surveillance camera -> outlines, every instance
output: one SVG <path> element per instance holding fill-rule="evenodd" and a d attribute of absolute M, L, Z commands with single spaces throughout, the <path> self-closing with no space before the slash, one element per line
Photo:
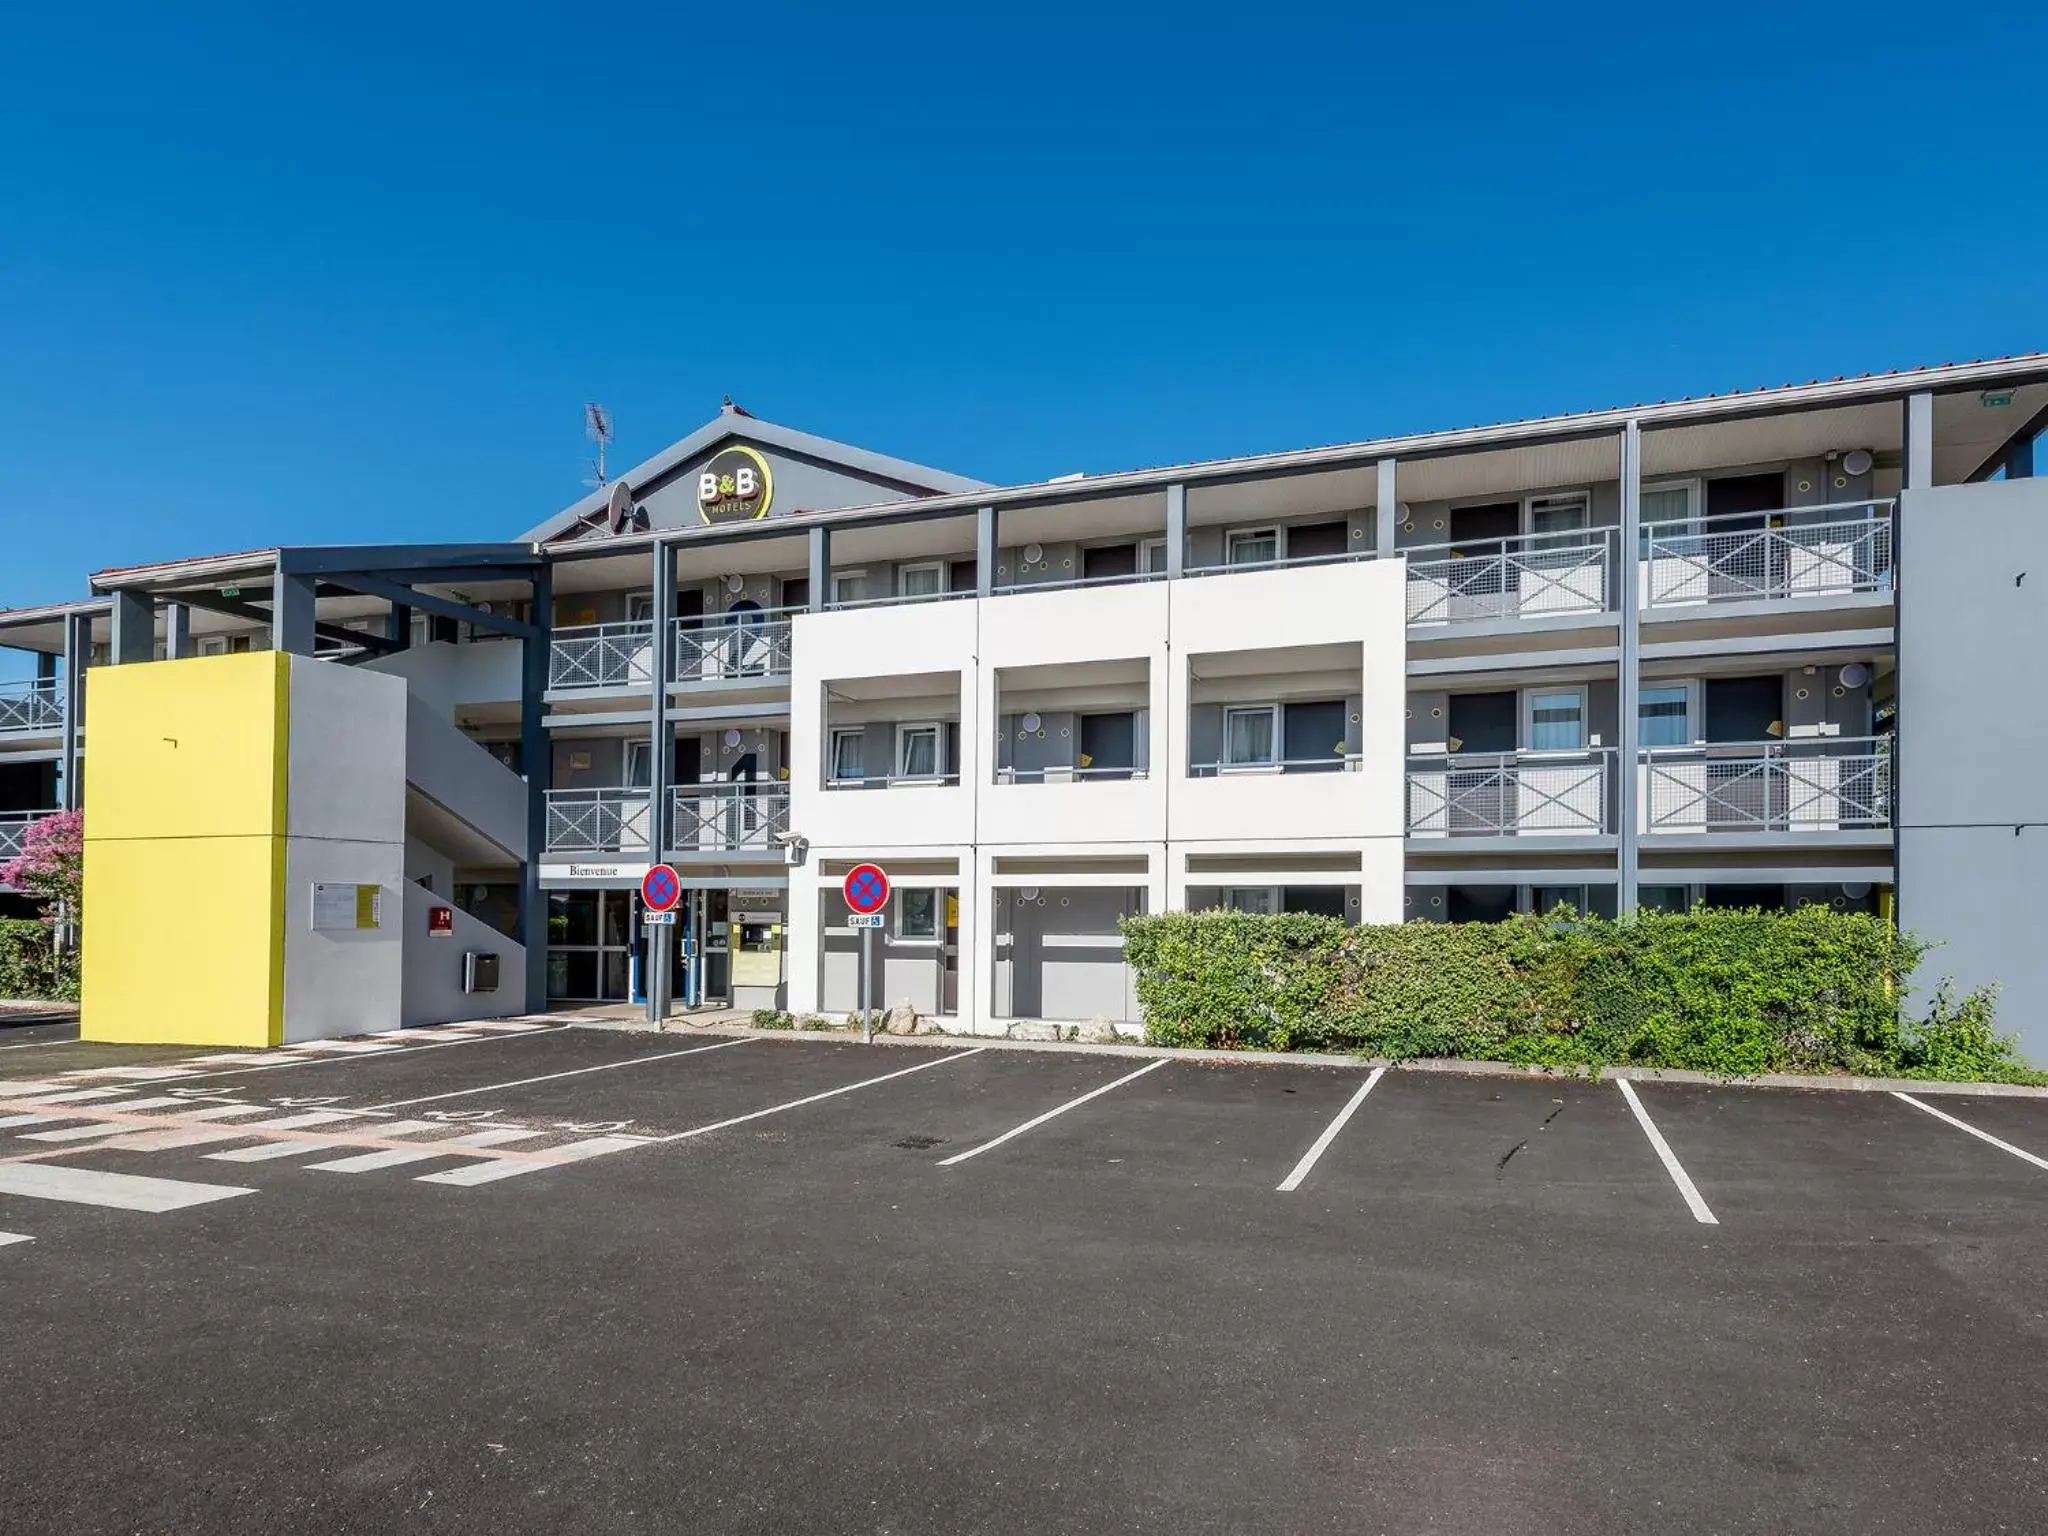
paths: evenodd
<path fill-rule="evenodd" d="M 786 864 L 792 867 L 799 867 L 803 865 L 809 845 L 808 839 L 799 833 L 788 831 L 771 833 L 771 840 L 783 849 Z"/>

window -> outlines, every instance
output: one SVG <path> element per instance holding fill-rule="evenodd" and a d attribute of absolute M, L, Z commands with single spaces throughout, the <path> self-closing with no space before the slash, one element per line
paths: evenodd
<path fill-rule="evenodd" d="M 1144 540 L 1140 548 L 1140 570 L 1147 574 L 1163 574 L 1167 569 L 1166 541 L 1161 538 Z"/>
<path fill-rule="evenodd" d="M 625 745 L 625 783 L 627 787 L 644 788 L 651 786 L 651 741 L 644 739 L 629 739 Z"/>
<path fill-rule="evenodd" d="M 1225 563 L 1231 566 L 1269 564 L 1282 558 L 1281 532 L 1276 526 L 1259 529 L 1241 529 L 1227 532 L 1225 538 Z"/>
<path fill-rule="evenodd" d="M 627 617 L 629 622 L 643 623 L 652 621 L 654 614 L 654 599 L 652 593 L 635 593 L 629 595 L 627 601 Z"/>
<path fill-rule="evenodd" d="M 862 779 L 865 775 L 864 761 L 866 731 L 860 727 L 833 728 L 831 735 L 831 752 L 829 775 L 833 781 Z"/>
<path fill-rule="evenodd" d="M 1694 485 L 1690 481 L 1646 485 L 1640 490 L 1639 517 L 1643 525 L 1689 522 L 1694 515 Z"/>
<path fill-rule="evenodd" d="M 1269 887 L 1236 887 L 1223 889 L 1222 904 L 1225 910 L 1253 915 L 1276 915 L 1281 911 L 1280 890 Z"/>
<path fill-rule="evenodd" d="M 1528 697 L 1529 722 L 1528 739 L 1530 749 L 1536 751 L 1578 751 L 1584 749 L 1584 694 L 1581 689 L 1534 691 Z"/>
<path fill-rule="evenodd" d="M 898 888 L 893 894 L 893 938 L 899 942 L 938 943 L 938 891 L 933 888 Z"/>
<path fill-rule="evenodd" d="M 865 571 L 856 570 L 836 573 L 832 576 L 830 601 L 833 606 L 844 606 L 862 601 L 865 595 Z"/>
<path fill-rule="evenodd" d="M 1686 684 L 1643 686 L 1639 694 L 1639 746 L 1646 748 L 1680 746 L 1688 744 L 1691 738 L 1689 727 L 1689 688 Z"/>
<path fill-rule="evenodd" d="M 1533 535 L 1561 534 L 1582 531 L 1588 526 L 1589 518 L 1587 498 L 1583 495 L 1576 495 L 1532 498 L 1528 504 L 1527 524 L 1528 532 Z"/>
<path fill-rule="evenodd" d="M 933 723 L 899 725 L 897 733 L 897 776 L 905 778 L 937 778 L 940 774 L 940 726 Z"/>
<path fill-rule="evenodd" d="M 1581 886 L 1539 885 L 1532 888 L 1532 911 L 1538 915 L 1547 915 L 1560 905 L 1570 908 L 1576 914 L 1583 915 L 1587 913 L 1586 888 Z"/>
<path fill-rule="evenodd" d="M 1688 896 L 1688 887 L 1681 885 L 1658 886 L 1642 885 L 1638 892 L 1638 905 L 1640 910 L 1669 913 L 1683 913 L 1689 909 Z"/>
<path fill-rule="evenodd" d="M 943 594 L 946 586 L 946 570 L 942 561 L 899 566 L 896 572 L 896 595 L 905 598 L 933 597 Z"/>
<path fill-rule="evenodd" d="M 1273 705 L 1226 708 L 1224 712 L 1224 763 L 1228 766 L 1272 765 L 1276 763 L 1278 707 Z"/>

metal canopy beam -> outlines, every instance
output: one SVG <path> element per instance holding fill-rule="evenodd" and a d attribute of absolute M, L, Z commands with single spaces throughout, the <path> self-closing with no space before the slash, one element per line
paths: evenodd
<path fill-rule="evenodd" d="M 231 599 L 208 593 L 180 593 L 180 601 L 188 606 L 256 622 L 268 627 L 274 619 L 271 611 L 239 599 Z M 381 653 L 389 653 L 403 648 L 382 635 L 357 631 L 326 623 L 314 623 L 313 632 L 316 637 Z"/>
<path fill-rule="evenodd" d="M 381 598 L 396 605 L 470 624 L 523 640 L 538 633 L 533 625 L 452 599 L 417 590 L 398 581 L 363 571 L 325 573 L 325 581 L 363 595 Z"/>
<path fill-rule="evenodd" d="M 429 579 L 422 572 L 453 572 L 448 579 L 478 579 L 485 569 L 502 568 L 504 579 L 529 579 L 543 560 L 533 545 L 523 544 L 480 544 L 476 545 L 352 546 L 287 548 L 277 551 L 277 570 L 296 575 L 354 574 L 367 571 L 382 574 L 404 573 L 407 580 Z"/>

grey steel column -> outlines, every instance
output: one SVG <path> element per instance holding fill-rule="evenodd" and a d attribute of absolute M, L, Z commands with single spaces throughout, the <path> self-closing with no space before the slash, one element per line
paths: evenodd
<path fill-rule="evenodd" d="M 1375 550 L 1379 556 L 1391 555 L 1396 547 L 1399 522 L 1397 484 L 1398 480 L 1397 461 L 1393 459 L 1381 459 L 1377 465 L 1376 521 Z"/>
<path fill-rule="evenodd" d="M 412 623 L 413 609 L 399 604 L 393 604 L 387 617 L 386 636 L 400 647 L 409 647 L 412 639 Z M 543 621 L 536 620 L 544 628 L 550 627 Z"/>
<path fill-rule="evenodd" d="M 1639 885 L 1638 857 L 1640 808 L 1638 803 L 1640 598 L 1638 569 L 1640 532 L 1641 436 L 1639 421 L 1628 421 L 1621 436 L 1620 495 L 1621 524 L 1613 568 L 1619 599 L 1619 658 L 1618 785 L 1617 916 L 1627 917 L 1637 909 Z"/>
<path fill-rule="evenodd" d="M 2009 480 L 2033 478 L 2036 472 L 2036 439 L 2028 436 L 2015 443 L 2006 459 L 2006 473 Z"/>
<path fill-rule="evenodd" d="M 814 526 L 809 531 L 809 551 L 808 612 L 819 612 L 825 609 L 829 601 L 831 576 L 830 529 Z"/>
<path fill-rule="evenodd" d="M 651 697 L 650 808 L 650 862 L 660 862 L 670 837 L 670 782 L 673 771 L 674 741 L 667 714 L 667 692 L 672 669 L 676 584 L 676 560 L 673 546 L 658 542 L 653 550 L 652 577 L 653 654 L 656 674 Z"/>
<path fill-rule="evenodd" d="M 311 578 L 278 573 L 273 581 L 271 649 L 281 652 L 311 657 L 316 653 L 315 623 L 316 619 L 315 583 Z"/>
<path fill-rule="evenodd" d="M 1166 574 L 1169 579 L 1179 579 L 1184 573 L 1187 532 L 1185 486 L 1173 483 L 1166 488 L 1166 516 L 1165 539 Z"/>
<path fill-rule="evenodd" d="M 65 640 L 62 697 L 62 808 L 68 810 L 80 810 L 83 800 L 81 739 L 85 698 L 85 683 L 91 648 L 91 614 L 73 613 L 66 616 L 64 628 Z"/>
<path fill-rule="evenodd" d="M 520 875 L 519 936 L 525 948 L 524 1007 L 530 1013 L 542 1012 L 547 1004 L 549 924 L 546 893 L 540 887 L 540 861 L 545 848 L 547 813 L 546 792 L 551 785 L 551 751 L 544 725 L 544 696 L 549 678 L 553 608 L 551 567 L 542 563 L 532 579 L 531 622 L 536 633 L 522 640 L 520 725 L 521 765 L 526 781 L 526 845 Z"/>
<path fill-rule="evenodd" d="M 976 596 L 987 597 L 992 595 L 998 545 L 997 536 L 997 514 L 994 506 L 984 506 L 977 509 L 976 540 Z"/>
<path fill-rule="evenodd" d="M 185 659 L 193 654 L 191 631 L 191 608 L 184 603 L 172 603 L 165 607 L 165 653 L 167 659 Z"/>
<path fill-rule="evenodd" d="M 1932 394 L 1923 392 L 1907 397 L 1904 408 L 1904 462 L 1903 489 L 1910 490 L 1931 488 L 1934 484 L 1934 430 Z"/>
<path fill-rule="evenodd" d="M 110 662 L 116 665 L 154 660 L 155 636 L 154 602 L 148 595 L 124 590 L 112 594 Z"/>

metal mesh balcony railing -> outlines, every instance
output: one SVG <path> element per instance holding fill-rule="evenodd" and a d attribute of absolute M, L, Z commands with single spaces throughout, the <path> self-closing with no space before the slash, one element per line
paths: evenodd
<path fill-rule="evenodd" d="M 0 863 L 5 863 L 19 856 L 22 852 L 23 840 L 29 826 L 39 820 L 56 813 L 55 808 L 38 810 L 0 812 Z"/>
<path fill-rule="evenodd" d="M 651 850 L 650 790 L 643 788 L 550 789 L 546 796 L 546 849 L 550 852 L 647 852 Z"/>
<path fill-rule="evenodd" d="M 1645 750 L 1638 773 L 1642 831 L 1654 834 L 1827 831 L 1886 828 L 1892 824 L 1893 786 L 1891 737 L 1877 738 L 1824 738 Z"/>
<path fill-rule="evenodd" d="M 63 721 L 63 701 L 59 683 L 38 681 L 18 684 L 0 684 L 0 735 L 44 733 L 61 729 Z"/>
<path fill-rule="evenodd" d="M 1610 751 L 1580 753 L 1429 754 L 1409 757 L 1407 776 L 1407 826 L 1410 837 L 1598 835 L 1610 830 Z"/>
<path fill-rule="evenodd" d="M 549 688 L 559 690 L 649 687 L 660 670 L 655 655 L 653 624 L 647 620 L 559 628 L 554 631 L 550 662 Z"/>
<path fill-rule="evenodd" d="M 1606 610 L 1612 531 L 1595 530 L 1544 534 L 1412 548 L 1400 551 L 1408 557 L 1407 621 L 1410 626 L 1437 626 Z"/>
<path fill-rule="evenodd" d="M 786 791 L 765 786 L 739 785 L 677 787 L 672 793 L 672 812 L 669 848 L 673 851 L 773 851 L 775 835 L 788 831 L 790 799 Z"/>
<path fill-rule="evenodd" d="M 1821 597 L 1890 590 L 1893 579 L 1893 528 L 1890 501 L 1876 501 L 1645 526 L 1640 579 L 1642 606 L 1656 608 L 1728 602 Z"/>
<path fill-rule="evenodd" d="M 672 681 L 678 685 L 757 678 L 787 677 L 791 669 L 791 625 L 788 618 L 775 616 L 765 610 L 741 615 L 729 615 L 706 621 L 678 621 L 675 630 Z"/>

